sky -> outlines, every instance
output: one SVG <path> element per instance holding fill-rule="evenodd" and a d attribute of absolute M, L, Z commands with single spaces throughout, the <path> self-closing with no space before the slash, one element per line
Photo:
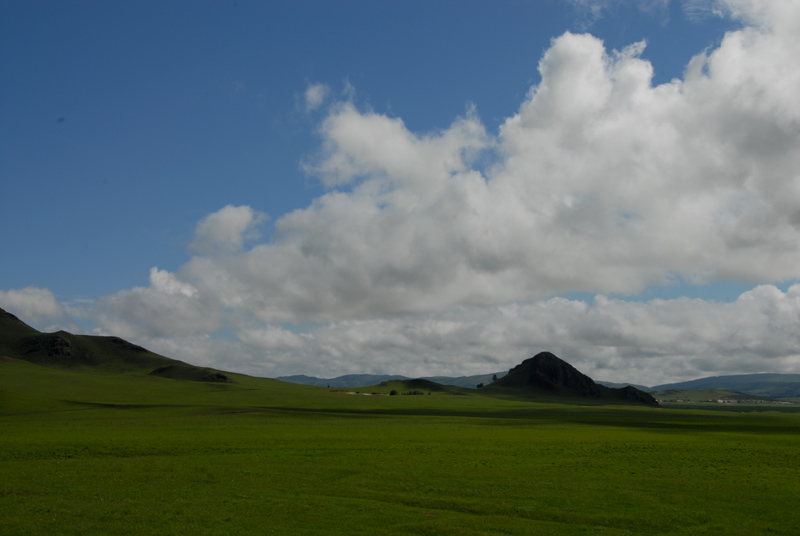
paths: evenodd
<path fill-rule="evenodd" d="M 468 0 L 118 1 L 0 1 L 0 306 L 40 330 L 119 336 L 161 354 L 202 366 L 266 377 L 299 374 L 329 377 L 352 373 L 459 376 L 504 371 L 541 351 L 551 351 L 595 379 L 651 385 L 717 375 L 766 372 L 800 373 L 800 29 L 800 3 L 790 0 Z"/>

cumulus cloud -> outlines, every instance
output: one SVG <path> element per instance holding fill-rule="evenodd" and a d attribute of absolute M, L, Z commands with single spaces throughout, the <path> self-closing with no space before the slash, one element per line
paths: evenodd
<path fill-rule="evenodd" d="M 513 301 L 536 300 L 568 291 L 631 294 L 678 277 L 697 283 L 728 279 L 758 283 L 790 280 L 800 276 L 800 100 L 800 59 L 793 51 L 800 49 L 797 9 L 779 2 L 764 4 L 736 0 L 727 4 L 731 13 L 756 25 L 727 34 L 717 49 L 698 54 L 687 68 L 684 79 L 656 86 L 652 85 L 653 66 L 641 57 L 644 41 L 613 52 L 592 35 L 567 33 L 555 39 L 540 61 L 541 82 L 532 88 L 516 114 L 506 120 L 496 135 L 488 134 L 473 108 L 440 132 L 412 133 L 400 119 L 358 108 L 350 101 L 333 104 L 319 130 L 323 146 L 303 167 L 332 189 L 310 206 L 279 218 L 272 240 L 232 256 L 197 255 L 181 271 L 203 293 L 230 307 L 241 307 L 265 322 L 302 324 L 431 312 L 460 306 L 497 305 Z M 236 225 L 218 225 L 216 215 L 197 226 L 230 229 L 234 238 L 252 221 L 246 212 Z M 486 170 L 475 164 L 479 161 L 495 162 Z M 214 242 L 241 244 L 236 238 Z"/>
<path fill-rule="evenodd" d="M 238 206 L 228 205 L 223 208 L 205 217 L 197 224 L 195 232 L 195 239 L 190 246 L 191 250 L 201 253 L 233 253 L 241 250 L 246 239 L 258 239 L 257 226 L 268 218 L 266 214 L 255 211 L 250 206 Z"/>
<path fill-rule="evenodd" d="M 221 321 L 222 313 L 218 303 L 204 299 L 192 285 L 179 279 L 175 274 L 153 267 L 150 271 L 150 287 L 136 287 L 101 298 L 88 310 L 99 326 L 95 333 L 114 335 L 139 340 L 143 338 L 172 337 L 214 333 L 222 327 Z"/>
<path fill-rule="evenodd" d="M 783 291 L 772 285 L 759 285 L 729 304 L 689 298 L 635 302 L 598 295 L 591 303 L 560 298 L 490 307 L 463 307 L 443 312 L 370 320 L 349 320 L 311 327 L 300 333 L 280 326 L 238 322 L 234 324 L 235 338 L 213 338 L 207 333 L 181 331 L 179 323 L 170 323 L 171 316 L 182 316 L 195 326 L 203 324 L 174 305 L 159 311 L 154 288 L 129 290 L 103 305 L 108 316 L 110 309 L 123 316 L 125 303 L 136 310 L 148 308 L 155 318 L 148 325 L 141 316 L 127 314 L 125 323 L 105 326 L 154 351 L 192 363 L 263 376 L 299 373 L 327 376 L 350 373 L 396 373 L 410 376 L 479 374 L 506 370 L 542 350 L 552 351 L 594 378 L 652 385 L 713 375 L 766 372 L 795 372 L 800 364 L 800 283 Z M 130 327 L 135 318 L 143 321 L 141 326 Z M 26 319 L 22 310 L 11 310 Z M 166 329 L 152 329 L 166 322 Z"/>
<path fill-rule="evenodd" d="M 463 308 L 442 313 L 387 319 L 340 322 L 316 328 L 300 335 L 276 328 L 242 333 L 241 340 L 253 354 L 267 354 L 270 365 L 284 371 L 324 375 L 334 370 L 342 374 L 350 372 L 397 373 L 413 376 L 443 374 L 475 374 L 505 370 L 540 351 L 549 350 L 566 359 L 594 378 L 654 384 L 711 375 L 773 371 L 794 372 L 800 364 L 800 285 L 794 285 L 785 292 L 771 285 L 763 285 L 741 295 L 734 303 L 720 303 L 688 298 L 634 302 L 597 296 L 593 303 L 559 298 L 524 304 L 509 304 L 498 307 Z"/>
<path fill-rule="evenodd" d="M 67 319 L 69 315 L 66 306 L 59 302 L 50 290 L 33 286 L 20 289 L 13 289 L 6 291 L 0 290 L 0 307 L 17 315 L 37 326 L 60 327 L 66 322 L 70 324 Z"/>
<path fill-rule="evenodd" d="M 159 270 L 156 266 L 150 269 L 150 278 L 151 288 L 156 292 L 167 295 L 182 295 L 190 298 L 195 297 L 197 293 L 196 289 L 189 284 L 181 281 L 173 274 L 163 270 Z"/>

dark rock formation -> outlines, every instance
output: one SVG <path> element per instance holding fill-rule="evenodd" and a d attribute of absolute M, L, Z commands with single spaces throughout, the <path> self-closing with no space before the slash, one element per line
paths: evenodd
<path fill-rule="evenodd" d="M 555 391 L 565 388 L 582 396 L 597 398 L 602 396 L 601 386 L 597 384 L 589 377 L 583 374 L 568 363 L 548 352 L 542 352 L 531 358 L 527 359 L 509 371 L 508 375 L 498 380 L 496 384 L 511 387 L 536 387 L 550 391 Z"/>
<path fill-rule="evenodd" d="M 487 389 L 495 390 L 509 388 L 535 393 L 584 398 L 600 399 L 608 403 L 639 404 L 658 407 L 658 403 L 649 394 L 630 386 L 619 389 L 610 388 L 596 383 L 588 376 L 580 372 L 573 366 L 549 352 L 542 352 L 511 369 L 507 375 L 492 383 Z"/>

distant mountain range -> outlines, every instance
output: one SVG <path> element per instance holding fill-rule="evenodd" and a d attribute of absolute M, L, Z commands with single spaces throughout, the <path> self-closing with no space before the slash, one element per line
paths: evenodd
<path fill-rule="evenodd" d="M 650 391 L 660 391 L 677 389 L 691 391 L 710 389 L 724 389 L 759 396 L 774 398 L 800 397 L 800 374 L 789 374 L 764 373 L 755 374 L 720 376 L 709 377 L 683 382 L 658 385 L 648 389 Z"/>
<path fill-rule="evenodd" d="M 449 385 L 474 389 L 480 384 L 486 385 L 492 382 L 495 375 L 500 378 L 508 372 L 498 372 L 480 375 L 455 377 L 439 376 L 427 376 L 419 378 L 415 378 L 399 375 L 351 374 L 327 379 L 303 375 L 282 376 L 275 379 L 291 383 L 334 388 L 355 387 L 362 387 L 379 384 L 383 382 L 398 380 L 424 379 L 444 385 Z"/>
<path fill-rule="evenodd" d="M 717 376 L 698 379 L 689 381 L 658 385 L 652 387 L 636 384 L 602 381 L 595 381 L 600 385 L 611 388 L 623 388 L 629 385 L 645 392 L 653 392 L 669 390 L 679 390 L 694 391 L 712 389 L 728 390 L 760 397 L 779 398 L 800 397 L 800 374 L 763 373 L 759 374 Z M 302 375 L 276 377 L 281 381 L 300 384 L 334 388 L 357 387 L 376 385 L 382 382 L 396 380 L 410 380 L 407 376 L 395 375 L 351 374 L 328 379 Z M 420 378 L 442 384 L 474 389 L 480 384 L 489 385 L 496 374 L 498 380 L 509 373 L 504 371 L 481 375 L 453 377 L 443 376 L 428 376 Z"/>
<path fill-rule="evenodd" d="M 449 385 L 472 389 L 476 389 L 478 385 L 489 385 L 495 378 L 499 379 L 507 375 L 509 371 L 498 371 L 498 372 L 479 375 L 453 377 L 449 376 L 426 376 L 415 378 L 399 375 L 363 374 L 351 374 L 328 378 L 322 378 L 304 375 L 298 375 L 282 376 L 274 378 L 285 382 L 322 387 L 339 388 L 351 387 L 355 388 L 376 385 L 383 382 L 398 380 L 423 379 L 435 382 L 444 385 Z M 635 384 L 599 381 L 595 383 L 612 388 L 623 388 L 630 385 L 644 391 L 651 391 L 650 387 Z"/>

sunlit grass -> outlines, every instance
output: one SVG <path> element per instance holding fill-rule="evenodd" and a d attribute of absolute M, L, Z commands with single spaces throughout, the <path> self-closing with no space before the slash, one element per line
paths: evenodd
<path fill-rule="evenodd" d="M 218 385 L 140 377 L 97 377 L 82 384 L 79 375 L 45 369 L 20 375 L 17 365 L 2 367 L 0 406 L 0 534 L 466 534 L 688 534 L 800 534 L 800 416 L 793 413 L 757 413 L 541 404 L 476 396 L 439 395 L 376 397 L 338 394 L 322 389 L 238 376 L 236 384 Z"/>

